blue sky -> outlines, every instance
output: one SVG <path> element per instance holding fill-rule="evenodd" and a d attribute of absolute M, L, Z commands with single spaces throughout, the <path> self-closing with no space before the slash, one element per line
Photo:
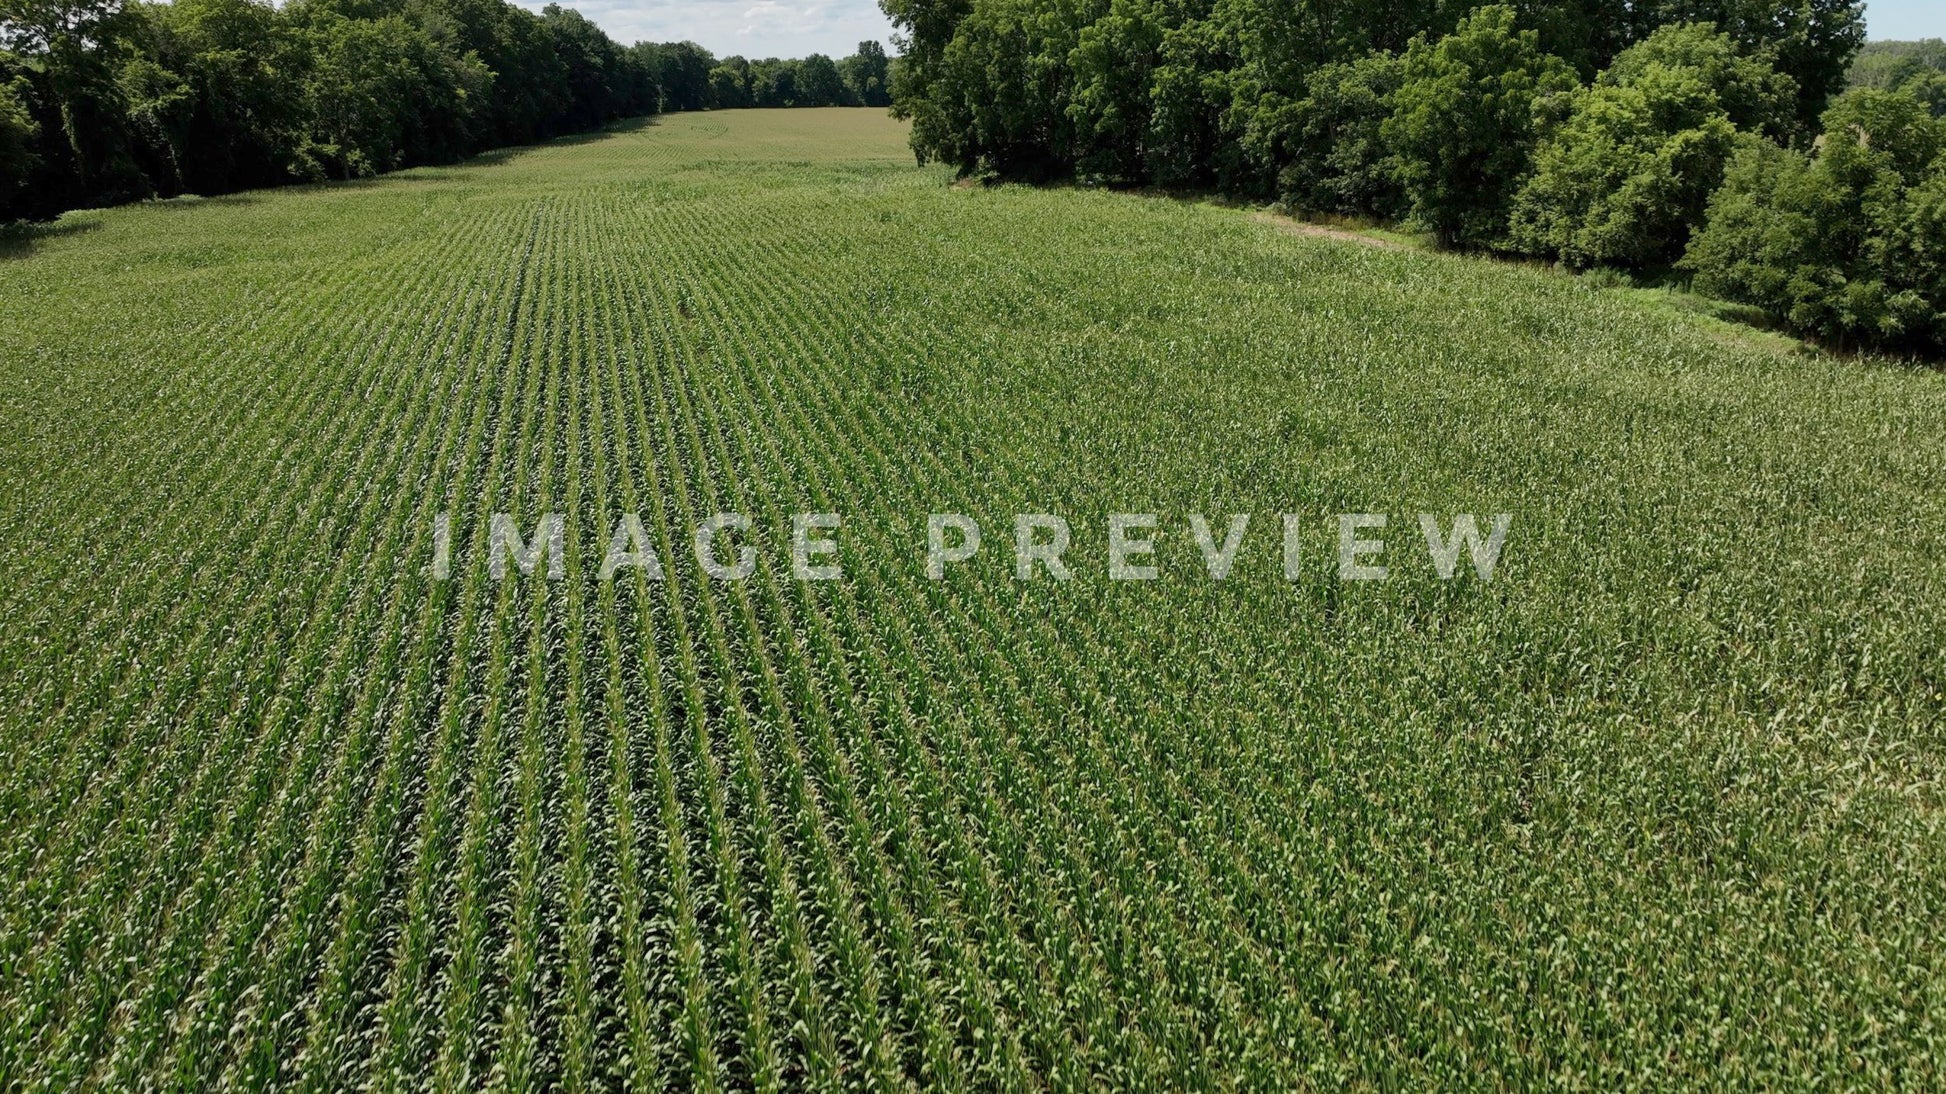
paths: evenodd
<path fill-rule="evenodd" d="M 1946 5 L 1939 0 L 1867 0 L 1867 20 L 1868 38 L 1879 39 L 1946 38 Z"/>
<path fill-rule="evenodd" d="M 561 0 L 596 22 L 620 42 L 694 40 L 720 56 L 738 53 L 754 58 L 773 56 L 794 57 L 820 51 L 839 58 L 854 51 L 858 42 L 869 38 L 889 43 L 891 27 L 874 0 Z M 1868 0 L 1867 23 L 1870 38 L 1946 37 L 1946 4 L 1939 0 Z M 548 0 L 520 0 L 538 11 Z"/>

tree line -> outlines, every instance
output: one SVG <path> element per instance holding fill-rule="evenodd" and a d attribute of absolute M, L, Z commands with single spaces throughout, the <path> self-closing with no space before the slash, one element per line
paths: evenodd
<path fill-rule="evenodd" d="M 799 60 L 716 58 L 695 43 L 639 43 L 624 48 L 575 10 L 550 5 L 538 14 L 502 0 L 236 0 L 0 0 L 0 222 L 157 196 L 214 194 L 289 182 L 352 178 L 411 166 L 451 162 L 480 151 L 596 129 L 622 118 L 674 111 L 746 106 L 889 105 L 890 60 L 876 41 L 840 61 L 817 53 Z"/>
<path fill-rule="evenodd" d="M 1692 282 L 1699 290 L 1759 307 L 1784 327 L 1836 344 L 1938 353 L 1946 349 L 1946 94 L 1937 47 L 1869 51 L 1852 71 L 1864 37 L 1862 4 L 1849 0 L 1530 0 L 1484 6 L 1437 0 L 881 0 L 905 39 L 893 110 L 911 120 L 914 151 L 974 176 L 1200 189 L 1283 203 L 1300 212 L 1412 223 L 1445 247 L 1551 259 L 1574 268 L 1609 267 Z"/>
<path fill-rule="evenodd" d="M 1946 110 L 1946 40 L 1927 39 L 1919 41 L 1888 41 L 1868 42 L 1859 52 L 1851 67 L 1849 86 L 1893 90 L 1907 90 L 1937 113 Z"/>

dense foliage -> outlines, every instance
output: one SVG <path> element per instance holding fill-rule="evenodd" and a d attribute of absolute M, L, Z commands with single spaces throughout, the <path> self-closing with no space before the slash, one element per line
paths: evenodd
<path fill-rule="evenodd" d="M 891 118 L 859 111 L 713 113 L 373 183 L 80 213 L 0 268 L 0 805 L 0 1081 L 10 1091 L 1385 1092 L 1946 1090 L 1946 1028 L 1946 374 L 1854 367 L 1547 270 L 1296 238 L 1229 208 L 1069 187 L 950 188 L 945 169 L 916 169 Z M 1512 513 L 1497 573 L 1439 579 L 1416 514 Z M 564 513 L 563 576 L 491 579 L 488 514 L 513 513 L 523 534 Z M 1022 511 L 1069 518 L 1073 581 L 1014 580 L 1011 522 Z M 712 511 L 750 514 L 755 571 L 727 582 L 699 570 L 691 530 Z M 1109 580 L 1106 512 L 1159 513 L 1156 581 Z M 789 514 L 837 511 L 843 581 L 795 580 Z M 1386 513 L 1384 581 L 1340 581 L 1338 512 Z M 979 519 L 986 545 L 936 582 L 925 576 L 928 512 Z M 635 513 L 665 572 L 601 569 L 623 513 Z M 1190 528 L 1201 512 L 1215 535 L 1249 512 L 1221 582 Z M 450 514 L 451 579 L 431 576 L 440 513 Z M 1296 579 L 1284 574 L 1281 513 L 1298 521 Z"/>
<path fill-rule="evenodd" d="M 1572 267 L 1615 266 L 1660 277 L 1693 273 L 1696 286 L 1759 306 L 1790 329 L 1838 344 L 1946 352 L 1946 289 L 1936 274 L 1938 180 L 1946 165 L 1920 156 L 1892 163 L 1880 141 L 1886 126 L 1912 127 L 1946 112 L 1946 47 L 1936 42 L 1878 46 L 1850 65 L 1863 40 L 1862 6 L 1849 0 L 1740 0 L 1568 5 L 1533 2 L 1480 6 L 1407 0 L 1351 12 L 1322 0 L 883 0 L 907 40 L 893 110 L 911 119 L 914 151 L 971 175 L 1216 189 L 1316 213 L 1407 220 L 1443 245 L 1554 259 Z"/>
<path fill-rule="evenodd" d="M 1946 158 L 1946 125 L 1909 94 L 1861 88 L 1840 99 L 1825 116 L 1823 136 L 1808 153 L 1754 141 L 1742 151 L 1710 205 L 1709 216 L 1685 260 L 1703 290 L 1760 306 L 1795 327 L 1840 344 L 1879 344 L 1917 348 L 1946 346 Z"/>
<path fill-rule="evenodd" d="M 1486 247 L 1497 244 L 1505 230 L 1513 197 L 1528 168 L 1536 135 L 1536 108 L 1543 99 L 1571 90 L 1576 81 L 1565 61 L 1540 51 L 1537 32 L 1515 30 L 1513 9 L 1496 5 L 1480 9 L 1438 42 L 1417 37 L 1405 55 L 1401 85 L 1392 97 L 1393 108 L 1381 127 L 1381 138 L 1396 152 L 1396 175 L 1404 188 L 1414 219 L 1429 229 L 1442 244 Z"/>
<path fill-rule="evenodd" d="M 1392 111 L 1393 97 L 1404 80 L 1404 64 L 1397 55 L 1377 51 L 1353 61 L 1325 63 L 1308 77 L 1304 98 L 1266 110 L 1244 136 L 1257 158 L 1282 164 L 1276 177 L 1276 192 L 1300 208 L 1322 212 L 1387 219 L 1403 215 L 1406 207 L 1398 163 L 1382 133 Z"/>
<path fill-rule="evenodd" d="M 1291 106 L 1312 100 L 1319 73 L 1342 84 L 1341 66 L 1381 53 L 1400 53 L 1420 39 L 1430 64 L 1441 40 L 1465 22 L 1484 46 L 1493 27 L 1590 80 L 1622 52 L 1668 24 L 1706 22 L 1791 81 L 1793 132 L 1811 131 L 1829 96 L 1844 86 L 1847 63 L 1864 37 L 1857 0 L 1651 0 L 1625 5 L 1524 2 L 1484 19 L 1452 0 L 1396 0 L 1350 9 L 1330 0 L 885 0 L 883 7 L 904 33 L 905 60 L 896 92 L 896 109 L 914 120 L 914 149 L 966 172 L 1076 172 L 1110 182 L 1214 185 L 1270 194 L 1286 167 L 1307 150 L 1305 142 L 1282 139 L 1325 103 L 1293 114 Z"/>
<path fill-rule="evenodd" d="M 16 79 L 0 85 L 0 209 L 6 209 L 17 193 L 26 185 L 38 166 L 38 157 L 35 151 L 40 129 L 23 101 L 32 93 L 23 80 Z"/>
<path fill-rule="evenodd" d="M 450 162 L 476 151 L 595 129 L 622 117 L 725 106 L 887 105 L 890 67 L 882 46 L 867 41 L 855 58 L 719 62 L 695 43 L 619 45 L 576 11 L 551 4 L 538 14 L 502 0 L 294 0 L 280 7 L 263 0 L 176 0 L 165 4 L 111 0 L 0 0 L 0 221 L 155 195 L 210 194 L 295 180 L 357 177 L 417 164 Z M 712 79 L 719 68 L 763 74 L 763 79 L 728 88 Z"/>
<path fill-rule="evenodd" d="M 1564 107 L 1566 117 L 1541 142 L 1512 215 L 1512 247 L 1525 253 L 1557 256 L 1574 266 L 1612 265 L 1648 268 L 1665 266 L 1681 256 L 1691 227 L 1699 223 L 1741 133 L 1784 134 L 1791 129 L 1797 92 L 1789 79 L 1757 59 L 1741 55 L 1729 38 L 1708 26 L 1690 24 L 1662 28 L 1622 54 L 1592 85 L 1574 90 Z"/>
<path fill-rule="evenodd" d="M 1886 90 L 1905 90 L 1926 103 L 1936 116 L 1946 116 L 1946 42 L 1938 38 L 1912 42 L 1871 42 L 1861 49 L 1850 71 L 1851 86 Z"/>

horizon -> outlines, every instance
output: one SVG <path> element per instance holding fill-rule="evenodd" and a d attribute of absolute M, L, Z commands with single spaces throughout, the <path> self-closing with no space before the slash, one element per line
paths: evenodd
<path fill-rule="evenodd" d="M 590 0 L 562 4 L 579 11 L 620 43 L 692 41 L 719 57 L 738 55 L 751 59 L 799 58 L 818 52 L 836 59 L 853 54 L 862 40 L 876 40 L 894 55 L 893 26 L 874 0 L 813 0 L 795 4 L 780 0 L 693 0 L 684 4 L 644 3 L 627 0 Z M 1928 0 L 1878 0 L 1865 6 L 1868 42 L 1946 38 L 1946 9 Z M 537 13 L 550 0 L 514 0 Z"/>
<path fill-rule="evenodd" d="M 785 3 L 778 0 L 692 0 L 684 4 L 636 3 L 625 0 L 590 0 L 586 3 L 564 2 L 562 6 L 574 8 L 620 43 L 693 41 L 719 58 L 737 55 L 753 60 L 768 58 L 801 58 L 817 52 L 838 59 L 855 53 L 860 42 L 874 39 L 894 54 L 892 25 L 874 0 L 837 0 L 830 2 Z M 514 0 L 525 8 L 538 12 L 553 0 Z"/>

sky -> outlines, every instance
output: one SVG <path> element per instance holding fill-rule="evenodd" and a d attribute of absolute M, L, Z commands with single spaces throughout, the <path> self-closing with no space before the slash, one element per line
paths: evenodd
<path fill-rule="evenodd" d="M 873 38 L 890 48 L 891 25 L 874 0 L 559 0 L 564 6 L 575 8 L 623 45 L 641 41 L 694 41 L 719 57 L 740 54 L 748 58 L 797 57 L 820 52 L 838 59 L 854 53 L 860 41 Z M 537 11 L 551 0 L 518 0 L 522 5 Z"/>
<path fill-rule="evenodd" d="M 888 45 L 892 28 L 874 0 L 561 0 L 601 26 L 618 42 L 693 40 L 720 57 L 738 53 L 750 58 L 797 57 L 818 51 L 839 58 L 854 52 L 859 41 L 872 38 Z M 1868 37 L 1876 39 L 1946 38 L 1946 4 L 1938 0 L 1867 0 Z M 537 11 L 549 0 L 519 0 Z"/>
<path fill-rule="evenodd" d="M 1866 16 L 1869 39 L 1907 40 L 1925 38 L 1946 38 L 1946 4 L 1938 0 L 1868 0 Z"/>

